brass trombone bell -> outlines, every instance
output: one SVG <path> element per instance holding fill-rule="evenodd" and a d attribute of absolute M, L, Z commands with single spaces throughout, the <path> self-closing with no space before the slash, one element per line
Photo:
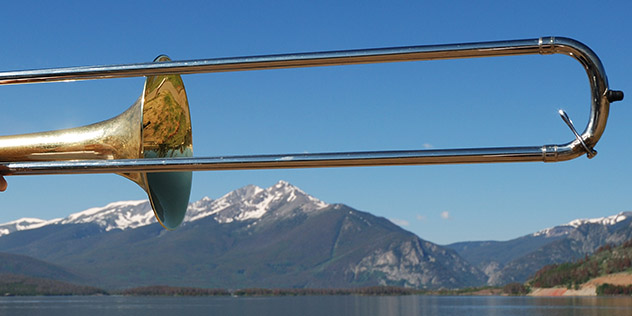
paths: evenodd
<path fill-rule="evenodd" d="M 132 159 L 186 157 L 192 157 L 192 135 L 190 115 L 187 97 L 181 77 L 173 74 L 147 76 L 145 83 L 143 93 L 130 108 L 118 116 L 105 121 L 81 127 L 46 132 L 9 136 L 0 136 L 0 161 L 18 161 L 27 162 L 88 160 L 97 161 L 117 159 Z M 175 229 L 184 218 L 190 195 L 192 171 L 154 173 L 140 172 L 119 172 L 119 174 L 135 182 L 146 191 L 157 219 L 166 229 Z M 170 58 L 160 55 L 154 62 L 167 62 Z"/>
<path fill-rule="evenodd" d="M 129 110 L 111 120 L 75 129 L 25 135 L 0 137 L 0 175 L 78 174 L 93 173 L 118 173 L 137 183 L 147 191 L 158 219 L 167 229 L 173 229 L 182 221 L 187 206 L 191 183 L 191 171 L 216 170 L 372 166 L 543 161 L 555 162 L 573 159 L 588 153 L 589 159 L 596 154 L 594 148 L 604 132 L 609 112 L 610 103 L 624 99 L 622 91 L 610 90 L 603 65 L 595 53 L 587 46 L 575 40 L 561 37 L 543 37 L 532 39 L 456 44 L 417 46 L 307 53 L 176 61 L 161 56 L 155 63 L 77 67 L 0 72 L 0 85 L 45 82 L 147 76 L 143 95 Z M 521 55 L 564 54 L 578 61 L 586 71 L 591 93 L 590 116 L 587 126 L 581 134 L 577 132 L 566 114 L 559 113 L 576 136 L 566 144 L 549 144 L 537 146 L 383 151 L 203 157 L 192 157 L 190 118 L 185 90 L 179 75 L 187 74 L 392 62 Z"/>

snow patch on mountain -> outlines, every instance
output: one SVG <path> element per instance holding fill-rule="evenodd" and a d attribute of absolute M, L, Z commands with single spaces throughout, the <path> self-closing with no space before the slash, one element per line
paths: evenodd
<path fill-rule="evenodd" d="M 58 221 L 59 219 L 49 221 L 35 218 L 22 218 L 17 220 L 2 224 L 0 224 L 0 236 L 6 235 L 16 231 L 28 230 L 38 228 L 47 225 L 52 222 Z"/>
<path fill-rule="evenodd" d="M 58 224 L 76 224 L 93 223 L 97 224 L 107 231 L 115 229 L 131 229 L 151 224 L 155 222 L 154 215 L 148 200 L 138 200 L 136 201 L 123 201 L 111 203 L 103 207 L 96 207 L 72 214 L 65 218 L 61 219 L 44 220 L 33 218 L 24 218 L 3 224 L 0 224 L 0 236 L 12 233 L 17 231 L 34 229 L 49 225 Z"/>
<path fill-rule="evenodd" d="M 608 226 L 613 225 L 626 219 L 632 215 L 632 213 L 628 212 L 621 212 L 611 216 L 598 218 L 588 219 L 577 219 L 572 221 L 568 223 L 568 225 L 576 227 L 590 223 L 595 224 L 607 225 Z"/>
<path fill-rule="evenodd" d="M 213 215 L 215 220 L 220 223 L 230 223 L 236 221 L 256 220 L 261 218 L 272 210 L 283 213 L 283 210 L 290 208 L 294 209 L 298 208 L 305 212 L 320 210 L 330 205 L 309 195 L 300 189 L 285 181 L 279 181 L 277 184 L 265 189 L 252 185 L 246 186 L 231 192 L 223 196 L 216 200 L 206 198 L 191 204 L 184 222 L 190 222 Z"/>
<path fill-rule="evenodd" d="M 325 208 L 329 205 L 309 195 L 298 188 L 285 181 L 279 181 L 278 183 L 266 189 L 251 185 L 246 186 L 231 192 L 216 200 L 206 197 L 189 204 L 185 218 L 184 223 L 191 222 L 211 216 L 219 223 L 230 223 L 235 221 L 258 220 L 274 209 L 276 218 L 280 216 L 289 216 L 290 211 L 298 209 L 304 212 L 311 212 Z M 102 207 L 96 207 L 72 214 L 63 219 L 45 220 L 30 218 L 25 218 L 0 225 L 0 236 L 21 230 L 33 229 L 52 224 L 76 224 L 93 223 L 98 225 L 106 231 L 117 229 L 123 230 L 136 228 L 152 224 L 157 222 L 148 200 L 137 200 L 135 201 L 126 201 L 114 202 Z"/>
<path fill-rule="evenodd" d="M 60 224 L 72 224 L 95 223 L 102 227 L 107 231 L 118 229 L 122 230 L 135 228 L 151 224 L 155 222 L 154 215 L 148 200 L 137 200 L 135 201 L 128 201 L 114 202 L 102 207 L 97 207 L 73 214 L 58 222 Z"/>
<path fill-rule="evenodd" d="M 555 237 L 569 234 L 572 230 L 581 226 L 588 224 L 598 224 L 606 226 L 614 225 L 631 217 L 632 217 L 632 212 L 620 212 L 620 213 L 606 217 L 595 218 L 589 219 L 577 219 L 565 224 L 545 229 L 537 232 L 532 235 L 535 237 L 540 236 L 551 237 Z"/>

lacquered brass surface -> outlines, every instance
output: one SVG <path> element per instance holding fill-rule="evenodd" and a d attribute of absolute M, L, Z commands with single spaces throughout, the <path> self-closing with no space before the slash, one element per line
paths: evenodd
<path fill-rule="evenodd" d="M 50 161 L 73 160 L 110 159 L 124 159 L 141 158 L 141 133 L 142 99 L 138 101 L 122 114 L 109 120 L 81 127 L 61 130 L 10 136 L 0 136 L 0 161 Z"/>
<path fill-rule="evenodd" d="M 192 157 L 192 136 L 191 123 L 187 97 L 181 77 L 177 75 L 159 75 L 147 77 L 143 94 L 130 108 L 117 117 L 101 122 L 77 128 L 10 136 L 0 136 L 0 161 L 52 161 L 97 160 L 187 157 Z M 144 172 L 119 174 L 135 182 L 147 192 L 157 219 L 166 229 L 174 229 L 182 222 L 187 208 L 190 193 L 192 173 L 186 172 L 148 173 Z M 160 56 L 154 61 L 159 62 L 169 61 L 168 57 Z"/>
<path fill-rule="evenodd" d="M 609 114 L 610 103 L 623 99 L 623 91 L 610 90 L 604 67 L 595 53 L 587 46 L 573 39 L 561 37 L 542 37 L 532 39 L 469 43 L 368 49 L 174 61 L 162 56 L 153 63 L 74 67 L 0 72 L 0 85 L 45 82 L 148 76 L 143 95 L 128 111 L 111 120 L 75 129 L 0 138 L 0 180 L 3 175 L 81 174 L 94 173 L 119 173 L 133 180 L 147 191 L 159 221 L 167 228 L 174 228 L 183 220 L 191 184 L 191 171 L 368 166 L 518 162 L 556 162 L 569 160 L 585 155 L 594 156 L 594 148 L 604 132 Z M 190 118 L 185 91 L 179 74 L 205 73 L 394 62 L 486 57 L 528 55 L 532 54 L 546 55 L 559 54 L 568 56 L 579 62 L 587 75 L 590 93 L 590 113 L 587 125 L 582 133 L 574 132 L 576 138 L 566 143 L 507 147 L 320 153 L 202 157 L 192 157 Z"/>
<path fill-rule="evenodd" d="M 452 44 L 397 47 L 321 52 L 297 53 L 261 56 L 234 57 L 119 65 L 88 66 L 0 72 L 0 85 L 10 84 L 133 77 L 137 76 L 245 71 L 286 68 L 328 66 L 374 63 L 431 60 L 463 58 L 528 55 L 534 54 L 545 55 L 561 54 L 569 56 L 579 62 L 587 74 L 590 93 L 590 114 L 587 126 L 580 136 L 587 148 L 594 148 L 604 132 L 609 112 L 610 103 L 621 100 L 624 94 L 620 91 L 610 90 L 603 65 L 595 53 L 587 46 L 573 39 L 549 36 L 531 39 Z M 202 170 L 225 170 L 246 169 L 394 165 L 472 163 L 519 162 L 533 161 L 554 162 L 570 160 L 586 154 L 586 150 L 578 140 L 574 139 L 567 143 L 529 146 L 398 151 L 322 153 L 238 156 L 198 157 L 186 159 L 105 160 L 96 164 L 91 160 L 61 162 L 52 160 L 39 162 L 19 161 L 0 164 L 0 175 L 99 173 L 124 172 L 164 172 Z"/>
<path fill-rule="evenodd" d="M 183 82 L 179 75 L 159 75 L 147 77 L 143 94 L 142 143 L 142 158 L 162 158 L 191 157 L 193 153 L 192 148 L 192 132 L 188 101 Z M 166 229 L 174 229 L 181 223 L 184 218 L 190 195 L 192 176 L 192 171 L 182 172 L 150 173 L 140 173 L 137 182 L 148 194 L 157 219 Z M 159 62 L 169 61 L 169 57 L 161 56 L 154 61 Z M 133 173 L 130 178 L 136 178 Z"/>

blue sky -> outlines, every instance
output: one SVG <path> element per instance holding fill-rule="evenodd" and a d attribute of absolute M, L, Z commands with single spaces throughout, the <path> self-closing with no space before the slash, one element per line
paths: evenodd
<path fill-rule="evenodd" d="M 193 118 L 194 151 L 196 156 L 336 151 L 534 145 L 570 142 L 573 136 L 556 113 L 559 108 L 565 108 L 581 132 L 588 118 L 589 94 L 586 76 L 579 63 L 566 56 L 556 55 L 417 62 L 194 75 L 184 76 Z M 632 93 L 630 1 L 470 1 L 416 2 L 330 1 L 307 2 L 257 1 L 196 2 L 155 1 L 34 1 L 3 3 L 0 18 L 4 26 L 0 36 L 0 67 L 1 71 L 71 66 L 145 62 L 164 52 L 176 60 L 302 52 L 532 38 L 549 35 L 571 37 L 589 45 L 603 61 L 611 88 Z M 632 210 L 629 122 L 632 113 L 627 100 L 612 104 L 608 124 L 593 160 L 582 157 L 568 162 L 552 164 L 539 163 L 202 172 L 195 173 L 191 201 L 207 196 L 215 198 L 249 183 L 266 188 L 282 179 L 329 203 L 341 203 L 394 220 L 423 238 L 441 244 L 465 240 L 506 240 L 578 218 L 599 217 Z M 72 127 L 94 123 L 120 114 L 142 93 L 143 78 L 0 87 L 0 135 L 7 135 Z M 49 219 L 120 200 L 145 199 L 145 193 L 133 183 L 117 175 L 9 176 L 9 189 L 0 195 L 0 223 L 27 216 Z"/>

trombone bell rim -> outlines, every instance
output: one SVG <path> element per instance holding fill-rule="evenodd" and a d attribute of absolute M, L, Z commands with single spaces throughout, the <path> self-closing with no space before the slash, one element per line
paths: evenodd
<path fill-rule="evenodd" d="M 610 90 L 603 65 L 595 53 L 587 46 L 575 40 L 562 37 L 542 37 L 533 39 L 456 44 L 416 46 L 274 55 L 178 61 L 171 61 L 165 56 L 158 57 L 157 62 L 120 65 L 94 66 L 0 72 L 0 85 L 147 76 L 141 103 L 143 113 L 141 155 L 138 159 L 84 160 L 60 161 L 18 161 L 0 162 L 0 175 L 76 174 L 97 173 L 119 173 L 135 181 L 147 192 L 156 216 L 161 224 L 168 229 L 176 228 L 184 218 L 191 188 L 191 171 L 204 170 L 228 170 L 367 166 L 513 162 L 541 161 L 550 162 L 569 160 L 588 153 L 589 158 L 597 153 L 592 149 L 603 135 L 607 121 L 610 103 L 624 99 L 621 91 Z M 437 149 L 402 151 L 345 152 L 333 153 L 264 155 L 192 158 L 192 143 L 188 103 L 180 74 L 206 73 L 392 62 L 524 55 L 529 54 L 564 54 L 577 60 L 585 70 L 589 81 L 591 96 L 590 116 L 586 128 L 580 135 L 565 114 L 561 116 L 572 130 L 576 138 L 567 144 L 518 147 L 455 149 Z M 183 100 L 172 102 L 170 97 L 183 97 Z M 170 128 L 165 128 L 162 121 L 165 117 Z M 162 95 L 164 90 L 171 96 Z M 162 104 L 156 100 L 165 100 Z"/>
<path fill-rule="evenodd" d="M 142 159 L 153 158 L 189 157 L 193 156 L 191 121 L 187 95 L 180 75 L 167 75 L 147 76 L 141 99 L 142 114 L 140 147 Z M 188 171 L 182 171 L 161 173 L 147 172 L 139 169 L 136 173 L 126 173 L 125 176 L 133 180 L 146 191 L 156 218 L 161 225 L 168 230 L 172 230 L 178 227 L 184 219 L 188 205 L 192 183 L 192 173 Z M 160 55 L 153 62 L 158 63 L 171 61 L 168 56 Z"/>

